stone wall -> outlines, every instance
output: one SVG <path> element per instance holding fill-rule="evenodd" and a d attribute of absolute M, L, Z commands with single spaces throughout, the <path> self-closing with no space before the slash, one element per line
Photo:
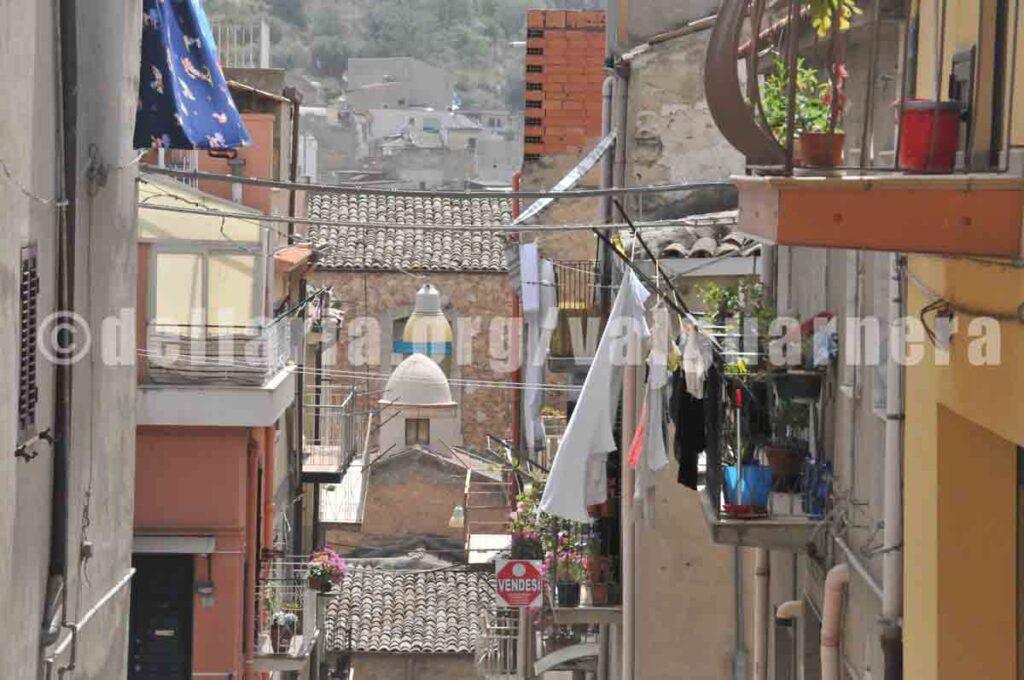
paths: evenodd
<path fill-rule="evenodd" d="M 464 386 L 461 380 L 505 381 L 510 379 L 504 348 L 489 341 L 491 327 L 501 330 L 501 320 L 511 318 L 511 290 L 507 273 L 501 272 L 473 273 L 443 273 L 430 274 L 430 282 L 440 291 L 443 308 L 456 333 L 455 350 L 461 359 L 453 361 L 450 376 L 453 399 L 457 402 L 466 446 L 484 448 L 487 433 L 504 438 L 511 435 L 514 392 L 494 387 Z M 416 292 L 422 282 L 419 276 L 398 272 L 364 272 L 316 271 L 310 277 L 312 286 L 332 285 L 336 298 L 341 301 L 346 319 L 336 365 L 324 367 L 329 371 L 368 372 L 371 395 L 362 406 L 375 407 L 387 378 L 403 357 L 391 355 L 394 321 L 406 318 L 412 311 Z M 380 335 L 375 350 L 369 353 L 366 366 L 357 357 L 349 356 L 356 349 L 352 339 L 362 333 L 356 320 L 361 317 L 376 319 Z M 342 384 L 362 383 L 362 379 L 349 375 L 335 377 Z M 460 342 L 459 327 L 465 329 Z M 489 351 L 496 355 L 493 363 Z"/>

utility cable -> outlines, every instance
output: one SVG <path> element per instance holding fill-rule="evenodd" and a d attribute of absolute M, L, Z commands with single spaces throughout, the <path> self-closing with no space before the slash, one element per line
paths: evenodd
<path fill-rule="evenodd" d="M 263 187 L 305 191 L 309 193 L 325 193 L 351 195 L 364 195 L 458 199 L 492 199 L 593 198 L 610 196 L 702 190 L 724 188 L 732 188 L 732 183 L 725 181 L 715 181 L 598 189 L 579 189 L 563 191 L 514 191 L 378 189 L 351 185 L 335 185 L 304 183 L 246 177 L 234 175 L 167 168 L 150 165 L 141 165 L 143 172 L 197 181 L 217 181 L 232 184 L 243 184 Z"/>

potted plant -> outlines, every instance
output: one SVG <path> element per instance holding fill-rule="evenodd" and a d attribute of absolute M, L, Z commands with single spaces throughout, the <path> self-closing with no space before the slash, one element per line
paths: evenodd
<path fill-rule="evenodd" d="M 322 593 L 327 593 L 337 584 L 341 581 L 346 569 L 346 563 L 332 548 L 327 547 L 313 553 L 308 564 L 307 576 L 309 587 Z"/>
<path fill-rule="evenodd" d="M 554 569 L 556 580 L 556 600 L 559 607 L 568 608 L 579 606 L 581 585 L 584 576 L 581 553 L 575 548 L 566 548 L 556 552 Z"/>
<path fill-rule="evenodd" d="M 842 164 L 845 134 L 839 127 L 846 103 L 844 86 L 848 73 L 842 61 L 832 64 L 829 78 L 823 79 L 816 68 L 806 66 L 802 57 L 797 63 L 794 121 L 795 159 L 797 165 L 814 168 L 834 168 Z M 761 91 L 761 100 L 766 123 L 782 144 L 787 139 L 789 75 L 786 65 L 781 59 L 777 59 L 772 73 L 765 78 Z"/>
<path fill-rule="evenodd" d="M 780 398 L 776 403 L 773 415 L 773 437 L 762 449 L 772 474 L 773 489 L 780 491 L 793 491 L 798 487 L 802 466 L 806 456 L 807 447 L 805 441 L 800 435 L 808 425 L 809 415 L 809 406 L 789 399 Z"/>
<path fill-rule="evenodd" d="M 602 553 L 602 546 L 599 536 L 592 534 L 588 541 L 586 548 L 586 553 L 583 559 L 583 568 L 586 575 L 586 600 L 593 606 L 606 606 L 609 600 L 608 583 L 609 579 L 610 557 Z"/>
<path fill-rule="evenodd" d="M 540 537 L 537 532 L 529 529 L 512 531 L 511 538 L 510 555 L 511 559 L 532 560 L 540 560 L 544 558 L 544 549 Z"/>
<path fill-rule="evenodd" d="M 295 613 L 278 610 L 272 613 L 270 617 L 270 637 L 272 649 L 272 653 L 278 654 L 287 652 L 296 629 L 298 618 Z"/>

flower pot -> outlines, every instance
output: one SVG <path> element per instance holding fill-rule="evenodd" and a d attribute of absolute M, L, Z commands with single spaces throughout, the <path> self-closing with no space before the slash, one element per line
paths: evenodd
<path fill-rule="evenodd" d="M 773 476 L 773 488 L 779 491 L 788 492 L 798 489 L 801 471 L 805 455 L 803 450 L 788 447 L 767 445 L 763 449 Z"/>
<path fill-rule="evenodd" d="M 841 132 L 801 132 L 795 141 L 795 148 L 796 164 L 803 167 L 822 168 L 834 168 L 842 165 L 845 133 Z"/>
<path fill-rule="evenodd" d="M 308 587 L 321 593 L 326 593 L 330 592 L 333 586 L 333 583 L 330 578 L 324 576 L 314 575 L 310 575 L 308 578 Z"/>
<path fill-rule="evenodd" d="M 586 585 L 589 596 L 587 599 L 591 606 L 606 606 L 609 601 L 609 587 L 607 583 L 591 582 Z"/>
<path fill-rule="evenodd" d="M 270 629 L 270 636 L 272 653 L 281 654 L 287 652 L 294 634 L 294 630 L 286 626 L 282 626 L 272 625 Z"/>
<path fill-rule="evenodd" d="M 739 468 L 735 466 L 729 466 L 724 469 L 725 482 L 724 487 L 726 509 L 727 513 L 736 516 L 763 514 L 767 509 L 770 494 L 772 487 L 773 476 L 771 468 L 750 463 Z"/>
<path fill-rule="evenodd" d="M 905 100 L 902 107 L 899 136 L 898 169 L 910 172 L 948 173 L 954 170 L 959 137 L 962 103 L 953 101 Z"/>
<path fill-rule="evenodd" d="M 819 398 L 823 376 L 821 371 L 813 370 L 791 369 L 775 376 L 774 383 L 778 398 L 784 400 L 808 400 L 813 401 Z"/>
<path fill-rule="evenodd" d="M 588 558 L 589 579 L 593 582 L 603 582 L 608 580 L 609 569 L 610 565 L 610 558 L 606 555 L 597 555 Z"/>
<path fill-rule="evenodd" d="M 567 608 L 578 607 L 580 602 L 580 583 L 576 582 L 561 581 L 556 583 L 556 599 L 559 607 Z"/>

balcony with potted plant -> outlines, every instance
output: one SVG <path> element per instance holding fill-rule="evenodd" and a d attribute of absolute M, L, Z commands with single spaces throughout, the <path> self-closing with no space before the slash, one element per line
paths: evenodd
<path fill-rule="evenodd" d="M 907 3 L 894 0 L 790 0 L 776 4 L 758 0 L 724 0 L 709 41 L 705 84 L 709 108 L 723 136 L 747 158 L 748 174 L 733 178 L 739 194 L 739 229 L 762 240 L 783 245 L 1019 258 L 1024 251 L 1024 126 L 1012 124 L 1021 77 L 1018 34 L 1024 29 L 1021 0 L 1009 0 L 1002 12 L 989 11 L 983 3 Z M 979 27 L 966 33 L 955 30 L 960 24 Z M 755 75 L 742 82 L 739 71 Z"/>

